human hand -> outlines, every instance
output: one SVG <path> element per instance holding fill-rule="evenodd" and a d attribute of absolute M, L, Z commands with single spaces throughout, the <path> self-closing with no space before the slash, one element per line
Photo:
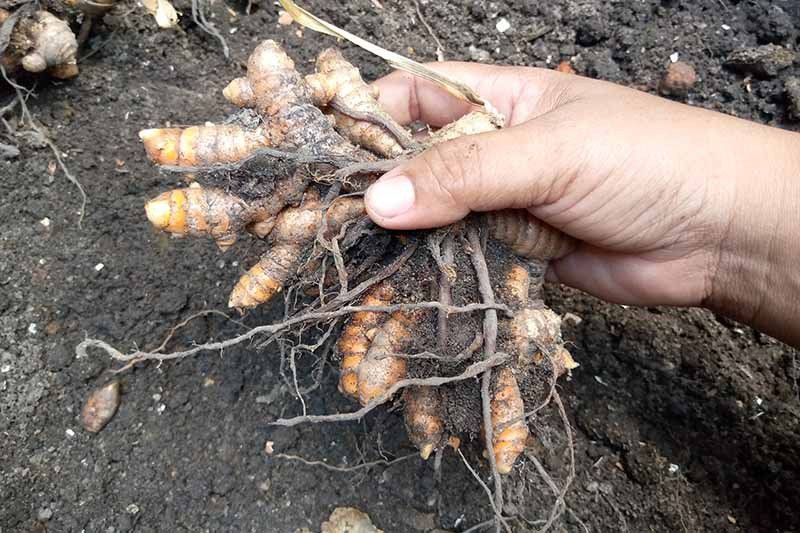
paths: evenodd
<path fill-rule="evenodd" d="M 776 252 L 783 246 L 800 255 L 795 221 L 800 217 L 800 139 L 794 134 L 688 106 L 604 82 L 532 68 L 501 67 L 463 63 L 439 63 L 431 66 L 469 84 L 509 119 L 507 129 L 439 144 L 384 176 L 366 192 L 367 211 L 378 224 L 391 229 L 429 228 L 449 224 L 475 211 L 521 208 L 583 242 L 576 251 L 551 264 L 548 277 L 613 302 L 643 305 L 706 305 L 772 332 L 771 316 L 776 312 L 799 311 L 800 281 L 791 260 Z M 419 119 L 435 127 L 450 123 L 470 110 L 469 106 L 426 81 L 398 72 L 377 81 L 382 105 L 403 125 Z M 779 303 L 776 311 L 767 291 L 789 274 L 795 300 Z"/>

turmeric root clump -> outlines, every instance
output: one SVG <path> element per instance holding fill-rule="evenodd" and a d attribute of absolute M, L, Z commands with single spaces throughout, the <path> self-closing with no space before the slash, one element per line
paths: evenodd
<path fill-rule="evenodd" d="M 316 64 L 317 73 L 306 76 L 305 80 L 311 91 L 312 98 L 315 104 L 321 107 L 330 107 L 337 128 L 347 139 L 380 155 L 389 158 L 399 156 L 412 141 L 409 133 L 394 121 L 392 117 L 380 107 L 376 99 L 376 92 L 363 81 L 357 68 L 347 61 L 337 49 L 329 48 L 319 54 Z"/>
<path fill-rule="evenodd" d="M 297 331 L 275 335 L 293 335 L 293 347 L 310 347 L 307 337 L 317 335 L 314 326 L 326 322 L 324 345 L 329 349 L 339 323 L 361 295 L 360 306 L 383 308 L 356 312 L 344 324 L 336 345 L 341 364 L 338 389 L 364 406 L 358 416 L 402 392 L 404 419 L 409 437 L 424 459 L 461 435 L 483 435 L 486 448 L 491 448 L 498 473 L 510 474 L 530 435 L 524 410 L 536 397 L 553 391 L 556 378 L 577 366 L 561 338 L 561 318 L 545 306 L 540 292 L 547 261 L 563 257 L 575 249 L 577 242 L 522 210 L 487 213 L 437 232 L 395 235 L 369 223 L 360 194 L 378 176 L 421 149 L 462 136 L 490 132 L 502 126 L 498 117 L 484 111 L 473 111 L 418 142 L 380 107 L 376 95 L 339 51 L 330 48 L 319 55 L 314 73 L 303 77 L 283 49 L 274 41 L 263 41 L 248 58 L 246 76 L 231 81 L 222 94 L 240 109 L 225 124 L 145 130 L 139 134 L 153 162 L 195 175 L 198 183 L 212 180 L 211 184 L 167 191 L 146 204 L 147 217 L 154 226 L 175 235 L 210 236 L 225 250 L 245 231 L 265 240 L 264 254 L 239 280 L 230 294 L 229 306 L 242 310 L 255 308 L 291 287 L 287 316 L 308 311 Z M 476 391 L 474 377 L 484 377 L 480 395 L 487 414 L 468 406 Z M 427 295 L 438 298 L 438 302 L 423 302 Z M 427 316 L 434 307 L 438 317 Z"/>
<path fill-rule="evenodd" d="M 363 201 L 357 198 L 345 198 L 338 201 L 325 213 L 322 209 L 318 193 L 312 188 L 307 192 L 303 204 L 298 208 L 290 208 L 283 211 L 278 217 L 270 235 L 271 246 L 258 263 L 242 276 L 230 295 L 229 307 L 240 309 L 250 308 L 267 302 L 282 290 L 288 279 L 296 273 L 308 245 L 316 238 L 318 230 L 324 218 L 327 223 L 329 233 L 336 232 L 342 224 L 364 212 Z"/>
<path fill-rule="evenodd" d="M 28 72 L 35 73 L 46 72 L 55 78 L 66 79 L 74 77 L 79 73 L 76 58 L 78 47 L 77 41 L 67 22 L 44 10 L 39 10 L 30 15 L 24 15 L 16 23 L 11 33 L 8 46 L 2 57 L 2 64 L 11 67 L 20 67 Z M 0 9 L 0 18 L 4 19 L 8 17 L 8 13 Z"/>

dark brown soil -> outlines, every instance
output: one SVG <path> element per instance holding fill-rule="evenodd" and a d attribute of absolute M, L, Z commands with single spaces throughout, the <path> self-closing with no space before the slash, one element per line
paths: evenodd
<path fill-rule="evenodd" d="M 76 418 L 87 392 L 108 380 L 109 361 L 101 356 L 76 359 L 73 347 L 88 334 L 124 347 L 157 345 L 170 327 L 196 310 L 224 309 L 229 290 L 263 245 L 248 239 L 221 256 L 211 242 L 173 241 L 151 231 L 143 215 L 143 201 L 177 184 L 175 176 L 161 175 L 145 160 L 136 132 L 147 127 L 218 120 L 232 111 L 220 95 L 225 83 L 242 72 L 240 65 L 225 61 L 217 42 L 191 23 L 189 2 L 176 1 L 185 18 L 182 31 L 159 31 L 141 9 L 126 3 L 94 27 L 77 80 L 61 83 L 40 81 L 29 106 L 64 153 L 67 165 L 84 185 L 89 198 L 82 230 L 76 226 L 80 197 L 59 171 L 51 176 L 52 153 L 17 137 L 23 155 L 0 166 L 0 531 L 106 532 L 201 531 L 291 531 L 306 526 L 316 530 L 335 506 L 353 505 L 367 512 L 384 531 L 464 530 L 492 515 L 483 492 L 453 453 L 446 454 L 442 482 L 437 489 L 430 464 L 415 458 L 354 473 L 327 470 L 265 455 L 265 441 L 274 441 L 274 450 L 342 466 L 412 453 L 399 413 L 379 409 L 360 423 L 287 429 L 268 425 L 277 417 L 299 414 L 300 406 L 279 377 L 278 357 L 246 346 L 162 365 L 144 365 L 121 375 L 123 396 L 118 414 L 98 436 L 83 432 Z M 567 499 L 570 510 L 560 527 L 572 531 L 692 531 L 795 531 L 800 529 L 800 402 L 795 351 L 769 338 L 701 310 L 638 309 L 606 304 L 572 290 L 549 288 L 547 302 L 559 312 L 579 315 L 584 321 L 564 331 L 581 366 L 560 389 L 575 431 L 578 477 Z M 771 42 L 797 48 L 800 6 L 795 0 L 477 1 L 420 1 L 420 6 L 450 59 L 480 58 L 498 63 L 552 66 L 573 56 L 577 72 L 654 91 L 674 52 L 695 68 L 701 80 L 686 98 L 691 103 L 795 130 L 784 87 L 800 70 L 795 65 L 771 77 L 749 79 L 722 66 L 732 50 Z M 416 59 L 435 58 L 434 42 L 416 18 L 414 3 L 393 0 L 334 2 L 310 0 L 303 4 L 330 21 Z M 237 61 L 245 58 L 259 39 L 276 38 L 304 65 L 331 39 L 279 24 L 271 1 L 255 5 L 251 14 L 234 16 L 220 1 L 211 10 Z M 536 521 L 546 517 L 554 497 L 528 460 L 507 483 L 508 512 Z M 336 371 L 328 369 L 322 389 L 306 397 L 310 413 L 352 410 L 353 406 L 336 391 Z M 561 436 L 543 430 L 532 453 L 561 481 L 565 466 Z M 181 343 L 233 335 L 241 327 L 211 315 L 179 333 Z M 381 61 L 347 46 L 347 54 L 370 79 L 387 72 Z M 466 442 L 466 456 L 489 480 L 479 445 Z M 248 326 L 273 321 L 275 307 L 247 316 Z M 549 414 L 533 427 L 555 428 Z M 511 28 L 501 35 L 495 27 L 501 17 Z"/>

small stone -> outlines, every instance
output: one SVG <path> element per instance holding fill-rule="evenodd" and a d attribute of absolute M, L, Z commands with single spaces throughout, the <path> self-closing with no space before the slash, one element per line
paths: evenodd
<path fill-rule="evenodd" d="M 368 515 L 354 508 L 343 507 L 335 509 L 328 520 L 321 525 L 321 533 L 339 533 L 343 532 L 374 533 L 383 533 L 383 531 L 375 527 Z"/>
<path fill-rule="evenodd" d="M 134 503 L 130 503 L 126 508 L 126 512 L 132 515 L 135 515 L 139 513 L 140 509 L 138 505 Z"/>
<path fill-rule="evenodd" d="M 27 332 L 32 335 L 36 334 L 38 330 L 38 327 L 36 323 L 30 323 L 27 329 Z"/>
<path fill-rule="evenodd" d="M 669 56 L 670 61 L 673 63 L 673 64 L 678 62 L 680 58 L 680 54 L 677 52 L 674 53 Z"/>
<path fill-rule="evenodd" d="M 52 516 L 53 512 L 49 507 L 45 507 L 38 510 L 37 515 L 37 517 L 40 521 L 45 522 L 49 520 Z"/>
<path fill-rule="evenodd" d="M 43 227 L 48 228 L 49 228 L 51 224 L 51 220 L 47 217 L 42 218 L 39 222 Z"/>
<path fill-rule="evenodd" d="M 696 83 L 698 78 L 695 70 L 690 64 L 680 61 L 669 64 L 666 72 L 659 85 L 659 90 L 663 95 L 672 96 L 683 96 L 687 94 Z"/>
<path fill-rule="evenodd" d="M 510 23 L 506 18 L 502 17 L 497 21 L 496 26 L 497 31 L 501 33 L 505 33 L 507 31 L 511 28 L 511 24 Z"/>
<path fill-rule="evenodd" d="M 555 70 L 562 73 L 575 75 L 576 71 L 572 66 L 570 61 L 564 60 L 559 63 L 556 67 Z"/>
<path fill-rule="evenodd" d="M 489 52 L 483 49 L 475 47 L 474 45 L 470 45 L 469 50 L 469 54 L 472 61 L 481 62 L 487 62 L 491 60 L 491 56 Z"/>
<path fill-rule="evenodd" d="M 291 25 L 293 21 L 293 20 L 292 16 L 287 12 L 282 10 L 279 12 L 278 23 L 279 25 L 286 26 Z"/>
<path fill-rule="evenodd" d="M 75 431 L 69 428 L 65 430 L 65 433 L 67 437 L 72 438 L 75 436 Z"/>
<path fill-rule="evenodd" d="M 101 262 L 99 263 L 98 263 L 94 266 L 94 270 L 97 272 L 100 272 L 106 266 Z"/>
<path fill-rule="evenodd" d="M 796 59 L 796 54 L 792 51 L 786 48 L 772 44 L 762 46 L 737 50 L 731 53 L 724 65 L 745 74 L 766 78 L 774 77 L 782 70 L 792 65 Z"/>
<path fill-rule="evenodd" d="M 269 440 L 265 442 L 265 446 L 264 449 L 266 454 L 271 456 L 274 452 L 274 442 L 270 440 Z"/>

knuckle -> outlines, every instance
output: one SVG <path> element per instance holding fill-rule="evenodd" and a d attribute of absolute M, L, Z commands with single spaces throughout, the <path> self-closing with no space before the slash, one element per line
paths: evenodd
<path fill-rule="evenodd" d="M 429 183 L 431 188 L 431 193 L 437 196 L 440 200 L 456 206 L 464 206 L 468 204 L 470 188 L 471 158 L 465 152 L 461 143 L 451 141 L 433 146 L 426 151 L 422 160 L 425 166 L 425 171 L 430 177 Z"/>

